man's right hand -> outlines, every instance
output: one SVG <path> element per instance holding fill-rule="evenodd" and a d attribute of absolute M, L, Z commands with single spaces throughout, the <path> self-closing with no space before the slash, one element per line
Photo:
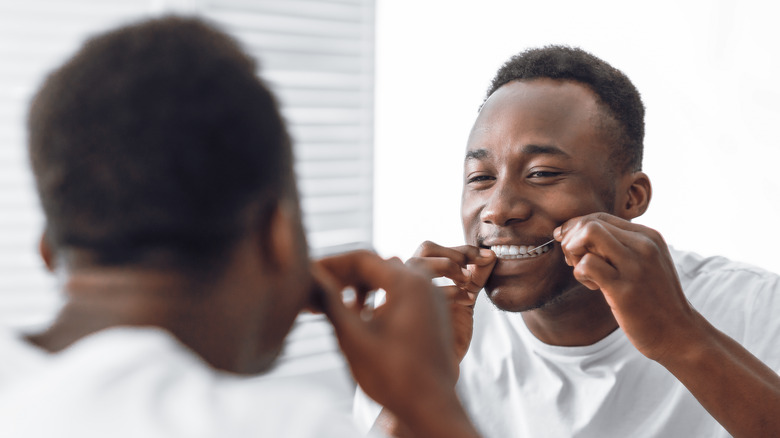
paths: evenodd
<path fill-rule="evenodd" d="M 324 292 L 322 308 L 333 324 L 339 343 L 348 361 L 355 379 L 369 396 L 395 413 L 414 436 L 445 437 L 475 437 L 476 433 L 457 398 L 454 388 L 457 377 L 451 366 L 451 333 L 446 304 L 439 290 L 432 285 L 428 278 L 407 267 L 398 259 L 385 260 L 366 250 L 321 259 L 313 264 L 312 273 Z M 386 302 L 369 315 L 361 307 L 366 292 L 380 288 L 386 290 Z M 346 286 L 356 289 L 357 299 L 353 305 L 344 305 L 340 293 Z"/>
<path fill-rule="evenodd" d="M 450 301 L 451 319 L 453 326 L 455 367 L 457 372 L 458 366 L 468 350 L 473 332 L 473 311 L 477 296 L 485 284 L 492 271 L 497 259 L 495 253 L 488 249 L 481 249 L 475 246 L 467 245 L 455 247 L 444 247 L 429 241 L 420 245 L 413 256 L 406 262 L 407 266 L 412 266 L 427 273 L 429 278 L 445 277 L 451 280 L 456 285 L 441 287 Z"/>

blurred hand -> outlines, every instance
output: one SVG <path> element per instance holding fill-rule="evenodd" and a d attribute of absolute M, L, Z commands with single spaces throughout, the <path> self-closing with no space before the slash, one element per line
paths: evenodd
<path fill-rule="evenodd" d="M 385 260 L 367 250 L 321 259 L 312 265 L 313 275 L 324 291 L 323 309 L 333 325 L 340 344 L 356 380 L 368 395 L 401 417 L 409 418 L 419 414 L 419 410 L 428 407 L 419 405 L 430 403 L 435 406 L 458 404 L 454 391 L 456 377 L 451 365 L 451 329 L 445 299 L 426 277 L 405 266 L 397 259 Z M 386 291 L 386 302 L 367 317 L 362 305 L 366 292 L 380 288 Z M 357 299 L 350 305 L 344 305 L 340 292 L 346 287 L 353 287 L 357 293 Z"/>

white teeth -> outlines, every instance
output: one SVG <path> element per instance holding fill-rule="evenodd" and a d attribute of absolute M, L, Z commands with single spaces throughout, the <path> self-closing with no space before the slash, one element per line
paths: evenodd
<path fill-rule="evenodd" d="M 538 248 L 531 245 L 528 246 L 524 245 L 517 246 L 513 245 L 499 245 L 491 246 L 490 248 L 500 259 L 509 259 L 532 258 L 547 252 L 552 248 L 552 243 L 550 243 Z"/>

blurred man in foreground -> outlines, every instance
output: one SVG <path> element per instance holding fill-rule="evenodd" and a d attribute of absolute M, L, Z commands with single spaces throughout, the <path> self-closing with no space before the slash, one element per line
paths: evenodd
<path fill-rule="evenodd" d="M 48 267 L 64 278 L 65 305 L 51 327 L 34 335 L 5 334 L 0 341 L 3 363 L 0 369 L 0 436 L 273 437 L 356 437 L 353 424 L 328 407 L 328 397 L 315 388 L 246 377 L 262 373 L 272 365 L 297 314 L 307 306 L 322 310 L 330 318 L 355 377 L 370 395 L 389 407 L 419 436 L 470 437 L 476 435 L 455 395 L 447 313 L 428 280 L 397 262 L 361 251 L 310 263 L 301 222 L 289 139 L 272 94 L 256 76 L 256 66 L 229 37 L 198 20 L 170 17 L 128 26 L 93 39 L 48 78 L 33 101 L 29 117 L 29 154 L 47 223 L 40 249 Z M 341 302 L 340 290 L 350 286 L 360 293 L 383 287 L 389 301 L 368 320 Z"/>
<path fill-rule="evenodd" d="M 466 147 L 461 214 L 467 245 L 450 249 L 427 241 L 407 264 L 426 267 L 434 277 L 447 276 L 457 284 L 451 287 L 460 371 L 458 392 L 481 433 L 491 437 L 671 437 L 780 436 L 780 278 L 774 274 L 721 258 L 709 258 L 669 249 L 658 232 L 630 222 L 647 210 L 651 196 L 650 178 L 641 170 L 644 132 L 644 108 L 638 91 L 624 74 L 586 51 L 553 45 L 520 53 L 499 69 L 473 127 Z M 356 411 L 369 425 L 377 415 L 359 395 Z M 380 424 L 393 428 L 393 416 L 383 415 Z M 695 171 L 695 163 L 679 163 L 680 171 Z"/>

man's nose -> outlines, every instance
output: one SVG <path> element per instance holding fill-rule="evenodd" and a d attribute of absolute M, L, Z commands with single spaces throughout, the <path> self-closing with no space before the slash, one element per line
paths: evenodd
<path fill-rule="evenodd" d="M 499 226 L 506 226 L 518 222 L 523 222 L 529 219 L 532 213 L 532 208 L 529 202 L 522 194 L 522 190 L 517 183 L 509 181 L 499 181 L 494 185 L 487 198 L 481 212 L 480 216 L 481 222 Z"/>

